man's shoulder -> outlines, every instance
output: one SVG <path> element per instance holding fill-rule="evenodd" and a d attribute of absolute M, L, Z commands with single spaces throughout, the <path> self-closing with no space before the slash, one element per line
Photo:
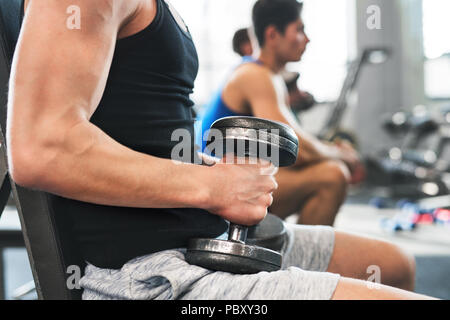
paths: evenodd
<path fill-rule="evenodd" d="M 157 0 L 94 0 L 96 1 L 88 0 L 79 0 L 77 5 L 81 8 L 92 12 L 88 15 L 95 17 L 96 20 L 112 19 L 118 23 L 121 27 L 133 21 L 143 9 L 146 9 L 151 6 Z"/>
<path fill-rule="evenodd" d="M 110 8 L 118 12 L 121 10 L 125 10 L 125 12 L 129 11 L 133 11 L 146 3 L 152 0 L 98 0 L 94 1 L 84 0 L 80 0 L 87 3 L 92 6 L 96 6 L 106 8 L 104 9 Z"/>
<path fill-rule="evenodd" d="M 237 67 L 233 72 L 230 81 L 237 83 L 244 86 L 248 84 L 253 84 L 262 82 L 266 81 L 270 79 L 272 75 L 269 69 L 263 66 L 256 63 L 250 62 L 246 62 Z"/>
<path fill-rule="evenodd" d="M 156 15 L 157 11 L 157 0 L 120 0 L 120 4 L 118 8 L 121 13 L 121 25 L 119 34 L 119 38 L 129 36 L 136 33 L 140 31 L 144 28 L 148 26 L 150 20 L 152 22 Z M 111 1 L 117 1 L 115 0 L 108 0 Z"/>
<path fill-rule="evenodd" d="M 269 74 L 270 70 L 266 67 L 254 61 L 246 61 L 237 67 L 235 70 L 236 73 L 249 74 L 260 74 L 258 75 L 265 74 Z"/>
<path fill-rule="evenodd" d="M 233 71 L 224 88 L 222 97 L 227 95 L 228 97 L 232 96 L 239 100 L 236 96 L 241 98 L 241 102 L 245 100 L 247 104 L 257 96 L 261 97 L 262 96 L 268 97 L 269 101 L 276 91 L 276 86 L 274 80 L 274 73 L 268 68 L 262 65 L 255 63 L 246 63 L 241 65 Z"/>
<path fill-rule="evenodd" d="M 87 17 L 93 17 L 97 18 L 110 19 L 116 16 L 121 22 L 125 22 L 133 17 L 138 11 L 142 7 L 148 6 L 148 4 L 153 2 L 156 0 L 94 0 L 96 1 L 88 0 L 80 0 L 75 4 L 83 11 L 88 11 Z M 32 0 L 24 0 L 24 9 L 26 13 L 30 5 Z M 71 3 L 67 2 L 69 1 L 61 2 L 57 5 L 64 7 Z"/>

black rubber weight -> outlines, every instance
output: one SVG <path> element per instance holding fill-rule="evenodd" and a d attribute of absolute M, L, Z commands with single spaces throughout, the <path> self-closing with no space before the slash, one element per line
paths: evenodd
<path fill-rule="evenodd" d="M 253 259 L 242 256 L 231 255 L 217 252 L 195 251 L 191 251 L 186 254 L 186 260 L 191 264 L 200 266 L 207 269 L 232 273 L 237 274 L 254 274 L 262 271 L 271 272 L 280 270 L 280 266 L 267 262 Z"/>
<path fill-rule="evenodd" d="M 287 236 L 287 231 L 283 222 L 280 218 L 274 215 L 269 213 L 264 220 L 257 225 L 248 228 L 248 233 L 247 237 L 246 244 L 259 246 L 267 248 L 276 251 L 280 252 L 286 240 Z"/>
<path fill-rule="evenodd" d="M 209 269 L 234 273 L 241 274 L 255 273 L 263 271 L 270 272 L 280 270 L 282 262 L 282 257 L 278 252 L 265 248 L 228 241 L 215 239 L 194 239 L 189 242 L 186 255 L 186 260 L 188 263 L 200 266 Z"/>
<path fill-rule="evenodd" d="M 225 117 L 217 120 L 211 125 L 211 129 L 231 128 L 235 127 L 239 128 L 243 128 L 259 130 L 273 130 L 278 129 L 280 136 L 293 142 L 298 145 L 298 139 L 293 129 L 283 123 L 275 121 L 258 118 L 254 117 L 242 116 L 233 116 L 229 117 Z"/>
<path fill-rule="evenodd" d="M 246 117 L 239 116 L 235 117 L 228 117 L 222 118 L 214 122 L 210 129 L 220 131 L 222 139 L 232 141 L 230 146 L 227 141 L 223 146 L 223 154 L 228 153 L 228 145 L 233 148 L 231 152 L 236 152 L 236 144 L 240 141 L 245 143 L 244 152 L 241 156 L 245 156 L 264 159 L 272 162 L 276 166 L 283 167 L 292 165 L 296 160 L 298 153 L 298 139 L 294 131 L 288 126 L 282 123 L 253 117 Z M 215 141 L 213 130 L 211 131 L 207 141 Z M 211 144 L 207 142 L 207 148 L 210 149 Z M 275 153 L 279 158 L 274 158 Z M 214 147 L 210 151 L 215 152 Z M 279 131 L 275 134 L 273 130 Z"/>

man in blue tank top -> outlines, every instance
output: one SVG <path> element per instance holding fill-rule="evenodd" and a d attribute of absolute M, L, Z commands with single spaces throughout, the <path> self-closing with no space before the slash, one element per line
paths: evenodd
<path fill-rule="evenodd" d="M 294 166 L 280 169 L 276 177 L 279 187 L 274 193 L 274 201 L 269 210 L 283 219 L 294 213 L 299 213 L 298 224 L 333 225 L 337 213 L 346 196 L 346 189 L 355 168 L 360 165 L 358 154 L 348 145 L 336 145 L 320 141 L 301 127 L 290 105 L 293 101 L 290 97 L 286 86 L 285 67 L 287 63 L 300 60 L 309 41 L 304 31 L 304 26 L 298 12 L 290 11 L 275 15 L 271 12 L 256 7 L 253 11 L 253 29 L 261 51 L 257 58 L 244 56 L 240 65 L 235 68 L 208 104 L 200 120 L 202 131 L 197 133 L 197 143 L 205 152 L 207 130 L 215 120 L 225 116 L 248 115 L 282 122 L 291 126 L 297 133 L 300 143 L 298 159 Z M 235 37 L 233 44 L 233 50 L 239 54 L 248 54 L 244 37 L 240 36 L 242 42 L 239 46 Z"/>
<path fill-rule="evenodd" d="M 294 113 L 307 110 L 315 104 L 314 98 L 310 93 L 300 90 L 297 86 L 297 81 L 301 75 L 297 72 L 293 72 L 284 70 L 281 73 L 288 90 L 289 98 L 289 105 Z M 214 121 L 223 117 L 230 116 L 236 116 L 241 115 L 230 110 L 224 103 L 221 96 L 223 88 L 221 87 L 215 93 L 207 106 L 200 123 L 201 128 L 197 127 L 197 133 L 206 132 Z M 248 28 L 243 28 L 236 31 L 232 40 L 232 47 L 234 52 L 242 58 L 238 66 L 245 63 L 259 63 L 259 61 L 253 57 L 253 50 Z M 201 134 L 198 134 L 196 140 L 197 145 L 201 146 L 202 151 L 206 148 L 206 143 Z"/>

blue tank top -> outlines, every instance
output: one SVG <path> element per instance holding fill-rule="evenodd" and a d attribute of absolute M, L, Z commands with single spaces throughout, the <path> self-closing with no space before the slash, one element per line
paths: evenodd
<path fill-rule="evenodd" d="M 213 123 L 215 121 L 221 118 L 231 116 L 252 116 L 252 114 L 245 114 L 237 113 L 233 111 L 227 106 L 223 100 L 222 96 L 224 85 L 222 85 L 215 93 L 210 101 L 206 106 L 205 110 L 199 118 L 196 124 L 196 144 L 200 147 L 202 152 L 205 150 L 207 137 L 202 137 L 209 129 Z M 241 61 L 233 70 L 242 65 L 248 63 L 253 63 L 262 64 L 259 60 L 249 56 L 244 56 Z"/>

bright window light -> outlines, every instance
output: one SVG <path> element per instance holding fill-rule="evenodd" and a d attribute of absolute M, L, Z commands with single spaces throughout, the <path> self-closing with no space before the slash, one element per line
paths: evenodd
<path fill-rule="evenodd" d="M 423 0 L 423 32 L 425 59 L 426 59 L 424 67 L 425 73 L 425 90 L 427 97 L 435 99 L 450 99 L 450 38 L 447 33 L 450 29 L 450 20 L 448 17 L 450 10 L 450 1 L 446 0 Z"/>
<path fill-rule="evenodd" d="M 308 45 L 307 49 L 302 59 L 299 63 L 293 63 L 289 65 L 289 69 L 301 72 L 301 77 L 299 81 L 299 85 L 302 89 L 312 93 L 318 101 L 332 101 L 336 100 L 339 94 L 342 84 L 347 72 L 348 52 L 348 7 L 349 3 L 355 3 L 345 0 L 304 0 L 304 8 L 302 16 L 305 24 L 305 31 L 311 41 Z"/>
<path fill-rule="evenodd" d="M 251 26 L 251 11 L 256 0 L 169 0 L 179 12 L 190 29 L 199 55 L 200 67 L 195 86 L 193 98 L 197 105 L 202 105 L 208 102 L 214 92 L 226 78 L 232 67 L 241 60 L 232 50 L 231 45 L 233 34 L 237 29 Z M 346 71 L 346 66 L 348 54 L 347 24 L 349 18 L 347 12 L 349 0 L 304 0 L 303 18 L 305 22 L 306 31 L 311 41 L 302 61 L 298 63 L 293 63 L 288 66 L 289 70 L 300 71 L 299 87 L 312 93 L 318 101 L 328 101 L 337 99 Z"/>
<path fill-rule="evenodd" d="M 447 53 L 450 53 L 450 38 L 448 34 L 450 27 L 450 20 L 448 16 L 450 12 L 450 0 L 423 0 L 423 18 L 424 44 L 425 56 L 429 59 L 437 58 Z"/>

